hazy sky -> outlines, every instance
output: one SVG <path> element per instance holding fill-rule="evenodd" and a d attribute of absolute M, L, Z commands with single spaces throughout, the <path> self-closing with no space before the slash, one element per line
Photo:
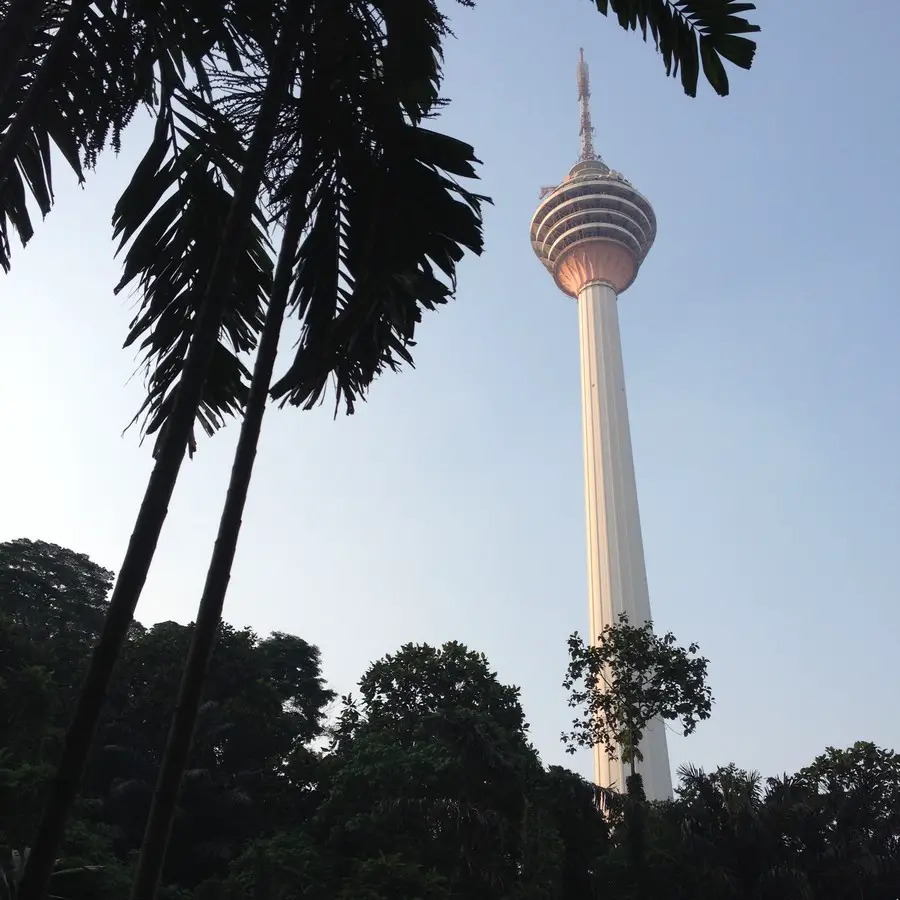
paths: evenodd
<path fill-rule="evenodd" d="M 484 164 L 482 189 L 496 201 L 486 214 L 486 254 L 463 265 L 457 301 L 421 327 L 416 369 L 382 378 L 354 417 L 332 421 L 330 405 L 311 413 L 270 409 L 225 614 L 230 623 L 294 632 L 321 646 L 327 678 L 341 691 L 351 690 L 368 662 L 408 641 L 460 640 L 486 653 L 503 680 L 520 684 L 537 746 L 547 762 L 568 763 L 557 737 L 570 718 L 562 689 L 566 635 L 587 624 L 577 323 L 575 304 L 558 293 L 530 249 L 528 227 L 541 185 L 559 182 L 578 155 L 575 64 L 581 44 L 591 66 L 597 147 L 654 204 L 660 225 L 655 248 L 619 306 L 652 607 L 657 623 L 710 657 L 715 713 L 689 740 L 669 736 L 672 764 L 736 762 L 772 774 L 797 768 L 826 747 L 866 739 L 898 747 L 896 646 L 900 628 L 900 452 L 897 281 L 892 269 L 900 236 L 898 153 L 900 86 L 893 61 L 900 9 L 892 0 L 868 0 L 866 22 L 855 22 L 837 0 L 760 1 L 760 50 L 751 73 L 731 71 L 732 96 L 721 100 L 703 85 L 699 100 L 686 99 L 653 51 L 581 0 L 484 0 L 477 10 L 451 9 L 456 38 L 447 49 L 445 94 L 454 100 L 440 127 L 474 144 Z M 110 214 L 148 130 L 133 130 L 120 158 L 106 157 L 84 191 L 62 181 L 58 206 L 0 284 L 0 541 L 23 536 L 67 545 L 117 569 L 152 461 L 127 424 L 143 396 L 134 353 L 120 349 L 134 299 L 111 294 L 120 269 L 111 244 Z M 238 428 L 232 424 L 186 465 L 137 617 L 143 622 L 192 620 L 212 543 Z"/>

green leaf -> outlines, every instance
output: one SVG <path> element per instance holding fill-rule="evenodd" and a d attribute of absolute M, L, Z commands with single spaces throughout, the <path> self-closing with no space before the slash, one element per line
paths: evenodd
<path fill-rule="evenodd" d="M 723 65 L 710 38 L 705 35 L 701 35 L 699 43 L 704 75 L 717 93 L 721 96 L 726 96 L 728 92 L 728 77 Z"/>
<path fill-rule="evenodd" d="M 647 40 L 648 31 L 661 55 L 668 75 L 676 76 L 680 68 L 682 88 L 688 96 L 695 96 L 701 61 L 705 78 L 719 95 L 726 96 L 729 89 L 728 80 L 720 57 L 744 69 L 751 67 L 756 48 L 755 42 L 740 35 L 760 32 L 760 28 L 742 17 L 744 13 L 756 11 L 756 4 L 733 0 L 595 0 L 595 7 L 605 16 L 611 10 L 616 14 L 620 26 L 628 30 L 640 28 L 643 39 Z"/>
<path fill-rule="evenodd" d="M 197 95 L 178 89 L 173 93 L 173 114 L 159 117 L 153 141 L 117 205 L 112 225 L 126 248 L 123 271 L 117 292 L 136 282 L 142 298 L 124 344 L 141 343 L 149 393 L 131 423 L 141 421 L 144 434 L 157 433 L 165 425 L 173 405 L 197 313 L 231 205 L 233 184 L 240 170 L 244 144 L 231 123 Z M 272 248 L 262 225 L 263 213 L 257 208 L 254 225 L 247 232 L 200 405 L 196 420 L 208 435 L 223 425 L 226 417 L 240 413 L 247 396 L 249 372 L 240 356 L 255 348 L 273 275 Z M 173 131 L 169 125 L 177 118 L 191 126 Z"/>

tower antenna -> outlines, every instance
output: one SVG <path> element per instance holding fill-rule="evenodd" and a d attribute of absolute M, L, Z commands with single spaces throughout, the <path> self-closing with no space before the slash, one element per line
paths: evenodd
<path fill-rule="evenodd" d="M 584 59 L 583 48 L 580 48 L 580 56 L 577 71 L 578 94 L 580 109 L 580 127 L 581 147 L 579 161 L 592 160 L 597 158 L 594 148 L 593 135 L 590 107 L 590 95 L 589 68 Z"/>

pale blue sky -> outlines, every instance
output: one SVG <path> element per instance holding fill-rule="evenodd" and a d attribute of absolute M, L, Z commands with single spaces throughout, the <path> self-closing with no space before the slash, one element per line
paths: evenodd
<path fill-rule="evenodd" d="M 532 256 L 527 229 L 540 185 L 557 183 L 576 159 L 578 134 L 574 73 L 579 45 L 591 64 L 597 146 L 654 203 L 660 224 L 656 245 L 620 308 L 635 456 L 652 603 L 657 624 L 710 656 L 715 713 L 689 740 L 670 738 L 672 764 L 735 762 L 771 774 L 799 767 L 825 747 L 866 739 L 898 747 L 896 645 L 900 629 L 900 451 L 897 287 L 891 267 L 900 233 L 897 149 L 900 86 L 893 62 L 900 7 L 888 0 L 870 0 L 859 24 L 836 0 L 761 1 L 760 51 L 751 73 L 732 72 L 732 96 L 686 99 L 652 50 L 596 13 L 588 0 L 484 0 L 479 10 L 451 9 L 457 39 L 448 46 L 445 93 L 454 100 L 441 127 L 473 143 L 484 162 L 482 189 L 495 199 L 486 219 L 486 254 L 463 265 L 457 302 L 423 323 L 414 370 L 382 378 L 355 417 L 331 421 L 330 409 L 269 411 L 225 617 L 233 623 L 296 632 L 322 647 L 327 678 L 341 691 L 350 690 L 368 662 L 408 641 L 461 640 L 487 653 L 502 679 L 520 684 L 535 740 L 546 761 L 570 764 L 557 739 L 569 718 L 561 688 L 567 635 L 587 622 L 576 311 Z M 119 159 L 106 157 L 85 191 L 61 185 L 58 206 L 0 284 L 0 485 L 0 540 L 24 536 L 68 544 L 113 569 L 119 565 L 151 462 L 133 431 L 120 436 L 142 396 L 132 352 L 120 350 L 132 300 L 111 295 L 119 267 L 112 257 L 109 215 L 147 131 L 139 126 Z M 187 464 L 137 617 L 142 621 L 191 620 L 211 548 L 237 430 L 233 424 Z"/>

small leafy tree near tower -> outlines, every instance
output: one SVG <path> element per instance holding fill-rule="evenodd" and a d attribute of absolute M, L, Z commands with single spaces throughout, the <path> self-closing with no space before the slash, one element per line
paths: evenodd
<path fill-rule="evenodd" d="M 685 735 L 692 733 L 700 720 L 709 719 L 713 698 L 707 683 L 707 659 L 698 655 L 699 645 L 680 646 L 671 632 L 661 636 L 654 634 L 651 621 L 641 625 L 630 625 L 627 614 L 621 614 L 617 623 L 605 626 L 594 645 L 586 644 L 576 632 L 568 640 L 570 660 L 563 686 L 569 693 L 569 707 L 579 710 L 570 730 L 561 736 L 568 753 L 574 753 L 578 747 L 603 746 L 611 759 L 619 757 L 630 766 L 628 794 L 643 796 L 643 782 L 636 772 L 636 762 L 642 759 L 640 745 L 647 728 L 655 718 L 678 723 Z"/>

